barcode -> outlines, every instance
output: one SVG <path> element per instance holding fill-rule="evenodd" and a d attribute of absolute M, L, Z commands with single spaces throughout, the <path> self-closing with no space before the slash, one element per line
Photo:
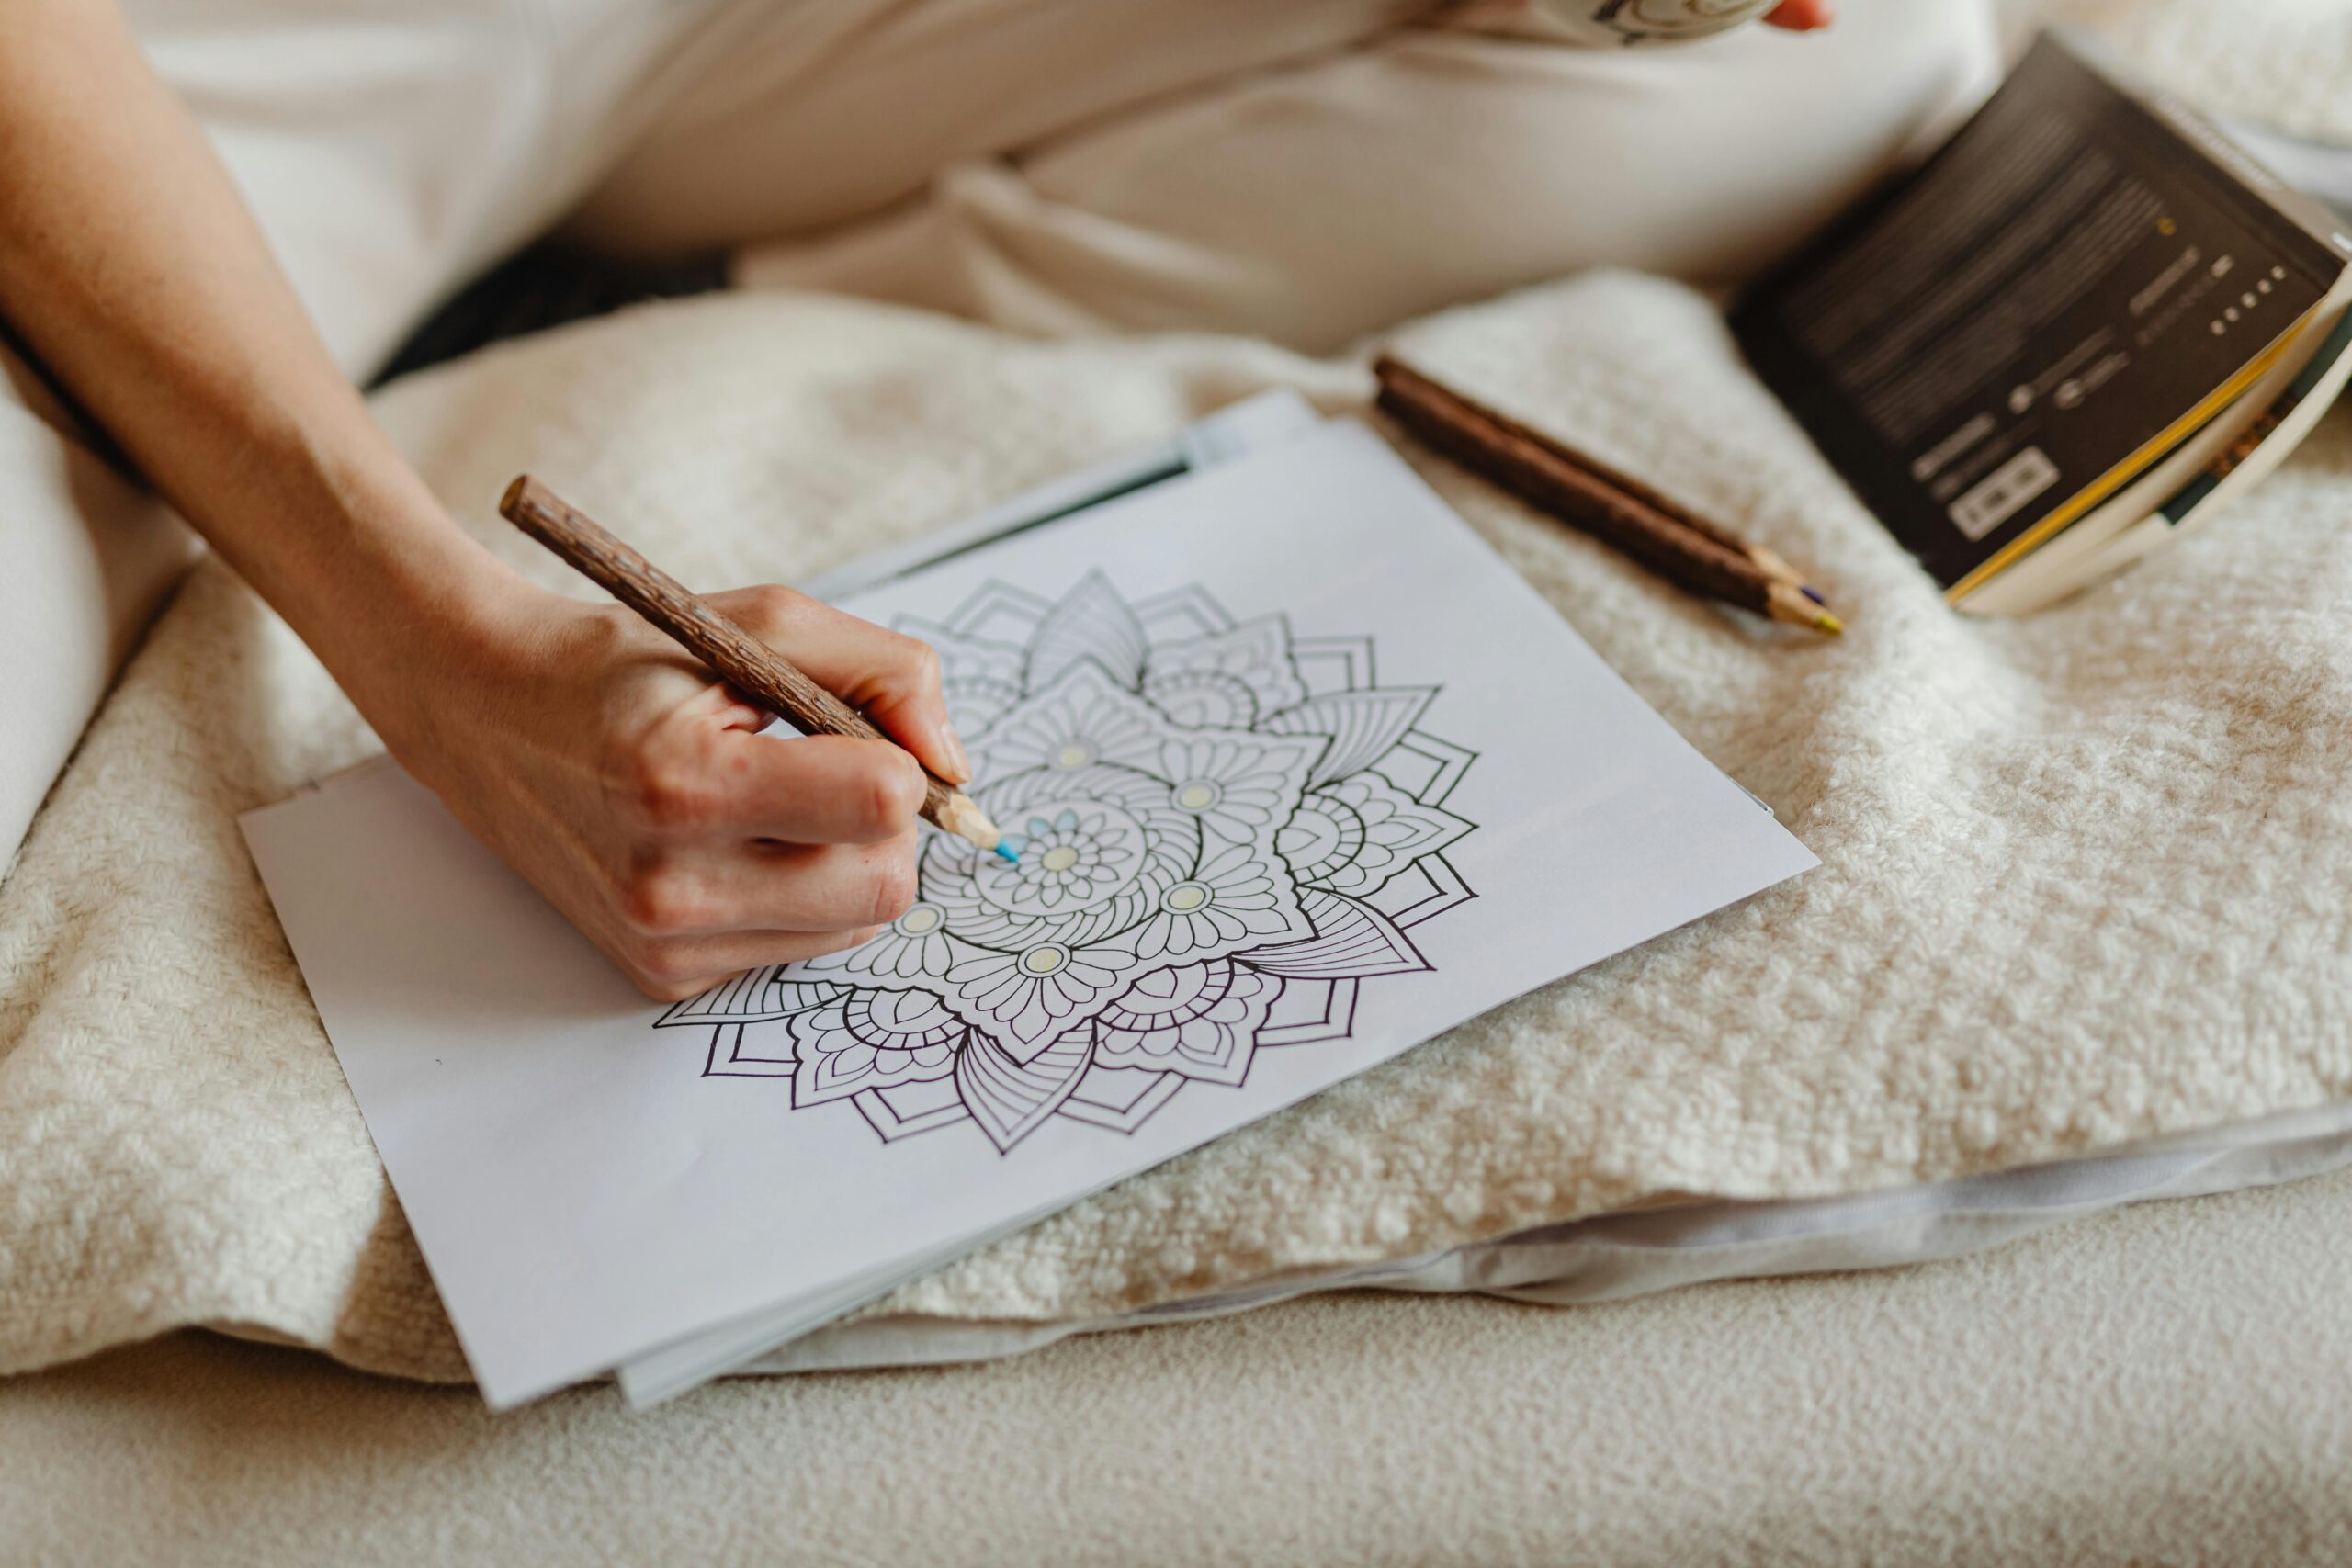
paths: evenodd
<path fill-rule="evenodd" d="M 2060 472 L 2041 447 L 2029 446 L 1956 499 L 1948 509 L 1951 521 L 1971 543 L 1979 540 L 2057 481 Z"/>

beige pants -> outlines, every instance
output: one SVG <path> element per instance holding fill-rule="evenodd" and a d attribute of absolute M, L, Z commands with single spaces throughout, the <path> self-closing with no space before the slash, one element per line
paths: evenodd
<path fill-rule="evenodd" d="M 1750 28 L 1705 43 L 1638 53 L 1563 46 L 1516 0 L 1466 6 L 1386 0 L 131 0 L 149 56 L 202 120 L 341 364 L 363 376 L 464 278 L 558 222 L 596 243 L 644 253 L 737 245 L 742 282 L 868 293 L 1035 332 L 1179 328 L 1256 333 L 1306 348 L 1330 348 L 1409 314 L 1596 264 L 1632 265 L 1710 281 L 1740 276 L 1852 196 L 1991 80 L 1996 61 L 1986 0 L 1849 0 L 1829 33 L 1799 38 Z M 56 430 L 37 399 L 0 392 L 0 854 L 10 853 L 127 650 L 192 555 L 187 532 Z"/>

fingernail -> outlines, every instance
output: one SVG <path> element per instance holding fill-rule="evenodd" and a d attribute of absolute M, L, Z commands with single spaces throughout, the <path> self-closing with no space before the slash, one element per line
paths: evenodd
<path fill-rule="evenodd" d="M 952 725 L 942 724 L 942 737 L 951 770 L 946 776 L 949 783 L 959 784 L 969 781 L 973 775 L 973 768 L 967 750 Z"/>

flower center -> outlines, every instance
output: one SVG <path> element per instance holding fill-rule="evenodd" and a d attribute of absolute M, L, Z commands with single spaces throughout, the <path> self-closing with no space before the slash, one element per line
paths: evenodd
<path fill-rule="evenodd" d="M 1175 805 L 1185 811 L 1197 813 L 1208 810 L 1217 805 L 1223 795 L 1222 787 L 1213 780 L 1191 780 L 1179 785 L 1173 795 Z"/>
<path fill-rule="evenodd" d="M 1174 912 L 1186 913 L 1197 910 L 1211 901 L 1212 890 L 1205 885 L 1196 881 L 1184 881 L 1171 887 L 1163 897 L 1163 908 Z"/>
<path fill-rule="evenodd" d="M 927 903 L 915 903 L 894 922 L 895 928 L 904 935 L 922 935 L 936 931 L 943 922 L 943 912 L 937 905 Z"/>
<path fill-rule="evenodd" d="M 1095 752 L 1091 744 L 1082 740 L 1074 740 L 1064 745 L 1054 757 L 1055 766 L 1066 770 L 1074 770 L 1087 766 L 1095 760 Z"/>
<path fill-rule="evenodd" d="M 1132 885 L 1145 869 L 1148 837 L 1143 824 L 1130 814 L 1104 802 L 1074 798 L 1039 802 L 1022 824 L 1023 843 L 1016 864 L 994 856 L 972 857 L 967 873 L 972 889 L 993 908 L 1022 918 L 1065 916 L 1097 906 Z"/>
<path fill-rule="evenodd" d="M 1049 975 L 1059 969 L 1067 960 L 1067 952 L 1056 944 L 1039 944 L 1023 953 L 1019 961 L 1023 971 L 1035 976 Z"/>

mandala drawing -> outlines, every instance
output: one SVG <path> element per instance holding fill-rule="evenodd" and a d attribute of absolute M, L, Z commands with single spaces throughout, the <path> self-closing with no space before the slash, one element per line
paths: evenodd
<path fill-rule="evenodd" d="M 1198 586 L 1130 602 L 1096 573 L 1055 602 L 991 581 L 942 624 L 898 623 L 938 649 L 951 713 L 982 780 L 973 796 L 1006 833 L 1015 863 L 943 833 L 925 834 L 916 903 L 865 945 L 813 961 L 752 971 L 668 1011 L 657 1025 L 707 1035 L 706 1076 L 788 1078 L 794 1110 L 848 1100 L 887 1141 L 969 1120 L 1003 1154 L 1055 1115 L 1130 1133 L 1191 1081 L 1238 1087 L 1258 1051 L 1347 1038 L 1363 984 L 1430 970 L 1406 932 L 1473 897 L 1444 857 L 1474 827 L 1442 806 L 1475 756 L 1417 728 L 1438 689 L 1378 685 L 1370 638 L 1295 638 L 1279 615 L 1238 623 Z"/>

